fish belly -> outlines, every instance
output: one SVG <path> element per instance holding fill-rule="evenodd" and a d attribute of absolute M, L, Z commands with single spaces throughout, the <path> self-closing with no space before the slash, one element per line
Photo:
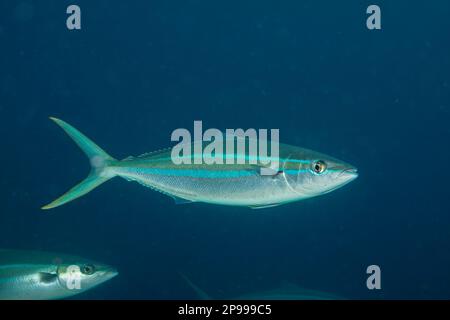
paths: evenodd
<path fill-rule="evenodd" d="M 143 185 L 172 196 L 192 201 L 202 202 L 226 205 L 245 206 L 260 206 L 287 202 L 295 200 L 298 195 L 292 192 L 284 180 L 279 177 L 263 176 L 257 174 L 240 177 L 219 177 L 214 173 L 200 177 L 174 175 L 154 174 L 147 173 L 143 170 L 123 170 L 116 173 L 128 180 L 135 181 Z"/>

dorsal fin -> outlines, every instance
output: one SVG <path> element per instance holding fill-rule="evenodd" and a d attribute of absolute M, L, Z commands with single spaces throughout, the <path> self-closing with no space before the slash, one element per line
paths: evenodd
<path fill-rule="evenodd" d="M 150 156 L 155 155 L 160 153 L 164 153 L 171 150 L 173 148 L 169 147 L 167 148 L 165 148 L 149 152 L 144 153 L 136 157 L 137 158 L 141 158 Z"/>
<path fill-rule="evenodd" d="M 156 155 L 159 154 L 161 154 L 171 150 L 171 148 L 163 148 L 165 149 L 161 149 L 154 151 L 144 153 L 137 156 L 129 156 L 121 160 L 122 161 L 129 161 L 141 158 L 143 158 Z"/>

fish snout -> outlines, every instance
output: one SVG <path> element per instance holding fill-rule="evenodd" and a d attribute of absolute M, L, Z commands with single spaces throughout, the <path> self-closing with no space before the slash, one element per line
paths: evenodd
<path fill-rule="evenodd" d="M 108 267 L 103 270 L 101 275 L 103 279 L 101 280 L 105 281 L 109 280 L 117 276 L 119 273 L 117 269 L 113 267 Z"/>
<path fill-rule="evenodd" d="M 343 171 L 339 174 L 338 178 L 346 181 L 349 182 L 357 178 L 358 176 L 358 172 L 357 168 L 353 167 L 349 167 L 342 170 Z"/>

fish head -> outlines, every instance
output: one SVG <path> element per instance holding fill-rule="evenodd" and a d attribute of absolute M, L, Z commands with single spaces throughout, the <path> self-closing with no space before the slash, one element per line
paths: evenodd
<path fill-rule="evenodd" d="M 108 265 L 96 262 L 83 260 L 78 260 L 73 263 L 68 263 L 60 264 L 57 269 L 57 273 L 60 285 L 74 294 L 77 294 L 86 291 L 99 285 L 113 278 L 118 275 L 118 271 L 114 268 Z"/>
<path fill-rule="evenodd" d="M 337 189 L 349 183 L 358 177 L 357 168 L 345 162 L 329 156 L 316 152 L 308 150 L 302 150 L 301 155 L 299 156 L 294 155 L 289 158 L 287 163 L 291 170 L 288 170 L 291 174 L 286 175 L 287 182 L 293 191 L 305 198 L 321 195 Z"/>

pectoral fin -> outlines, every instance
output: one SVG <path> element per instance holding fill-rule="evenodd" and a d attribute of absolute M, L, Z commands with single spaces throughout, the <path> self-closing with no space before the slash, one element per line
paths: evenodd
<path fill-rule="evenodd" d="M 39 279 L 40 283 L 46 284 L 50 284 L 56 282 L 58 278 L 58 275 L 55 273 L 40 272 L 39 275 Z"/>

